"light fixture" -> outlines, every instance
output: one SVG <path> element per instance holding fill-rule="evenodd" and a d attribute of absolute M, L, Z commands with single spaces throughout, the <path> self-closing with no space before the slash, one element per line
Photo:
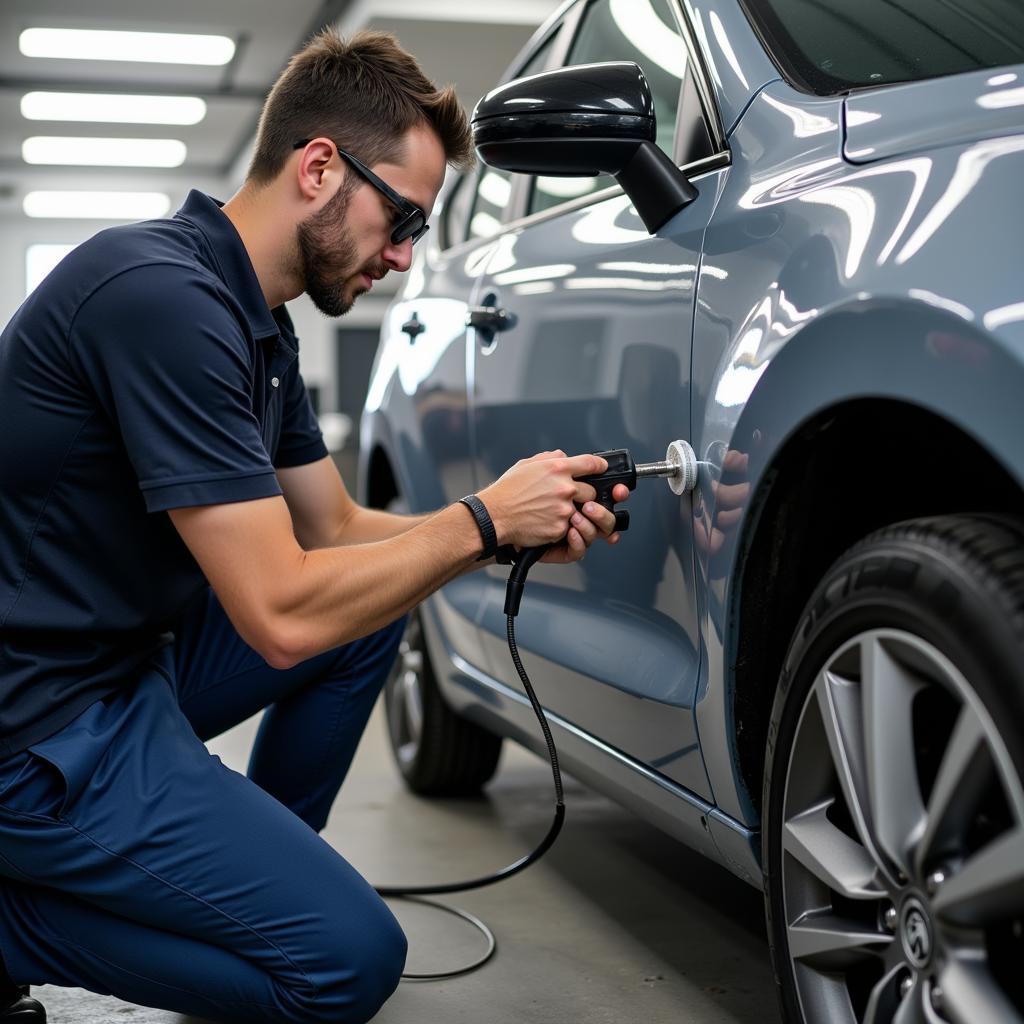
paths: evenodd
<path fill-rule="evenodd" d="M 26 194 L 23 200 L 23 210 L 28 217 L 39 218 L 126 220 L 139 220 L 163 217 L 170 209 L 170 198 L 167 194 L 158 192 L 70 191 L 34 191 Z"/>
<path fill-rule="evenodd" d="M 21 113 L 28 120 L 195 125 L 206 116 L 206 103 L 199 97 L 53 92 L 31 92 L 22 96 Z"/>
<path fill-rule="evenodd" d="M 178 167 L 184 162 L 188 150 L 182 141 L 170 139 L 106 138 L 37 136 L 26 139 L 22 145 L 23 159 L 30 164 L 155 167 Z"/>
<path fill-rule="evenodd" d="M 23 55 L 32 57 L 87 60 L 107 60 L 220 66 L 228 63 L 234 55 L 236 43 L 228 37 L 215 35 L 123 31 L 45 28 L 34 27 L 24 30 L 19 37 L 19 49 Z"/>

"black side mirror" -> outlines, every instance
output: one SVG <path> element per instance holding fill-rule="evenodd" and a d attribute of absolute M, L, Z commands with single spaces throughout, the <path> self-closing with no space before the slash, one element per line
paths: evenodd
<path fill-rule="evenodd" d="M 471 119 L 476 153 L 485 164 L 513 172 L 554 176 L 593 176 L 602 173 L 614 175 L 632 201 L 648 230 L 653 233 L 698 195 L 689 180 L 655 144 L 656 124 L 652 93 L 641 68 L 632 61 L 572 66 L 512 81 L 488 93 L 477 104 Z"/>

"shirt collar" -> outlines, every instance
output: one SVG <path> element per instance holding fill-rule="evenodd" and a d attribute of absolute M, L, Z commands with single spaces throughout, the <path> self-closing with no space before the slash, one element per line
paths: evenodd
<path fill-rule="evenodd" d="M 174 217 L 188 221 L 200 230 L 208 242 L 219 274 L 241 307 L 255 338 L 280 334 L 282 326 L 292 326 L 283 305 L 272 313 L 267 304 L 247 250 L 230 219 L 221 210 L 222 203 L 193 188 L 189 193 L 183 205 Z M 283 323 L 278 322 L 283 315 Z"/>
<path fill-rule="evenodd" d="M 285 305 L 281 304 L 271 312 L 279 330 L 282 343 L 288 349 L 294 353 L 298 352 L 298 339 L 294 331 L 294 324 Z"/>

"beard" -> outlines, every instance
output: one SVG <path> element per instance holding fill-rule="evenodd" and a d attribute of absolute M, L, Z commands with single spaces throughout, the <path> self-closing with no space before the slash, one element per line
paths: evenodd
<path fill-rule="evenodd" d="M 354 286 L 350 279 L 356 274 L 357 247 L 352 231 L 345 225 L 345 217 L 354 189 L 345 181 L 322 209 L 299 224 L 297 228 L 298 253 L 306 292 L 321 313 L 329 317 L 339 317 L 350 310 L 357 296 L 367 289 Z"/>

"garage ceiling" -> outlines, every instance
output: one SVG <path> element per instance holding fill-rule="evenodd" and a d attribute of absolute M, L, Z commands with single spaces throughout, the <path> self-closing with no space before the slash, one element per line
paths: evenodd
<path fill-rule="evenodd" d="M 252 0 L 162 0 L 91 0 L 87 7 L 78 0 L 5 0 L 0 6 L 0 217 L 22 217 L 21 199 L 33 189 L 156 189 L 169 192 L 175 207 L 192 185 L 222 192 L 235 186 L 244 167 L 263 97 L 290 55 L 321 25 L 335 23 L 346 33 L 363 26 L 391 31 L 419 58 L 427 74 L 440 83 L 453 82 L 467 108 L 495 83 L 496 76 L 558 4 L 558 0 L 492 0 L 468 21 L 467 10 L 484 6 L 455 0 L 290 0 L 286 4 Z M 131 62 L 29 58 L 18 52 L 18 35 L 28 27 L 75 28 L 204 33 L 230 36 L 238 46 L 232 62 L 221 68 Z M 32 90 L 185 94 L 202 97 L 207 103 L 207 116 L 195 126 L 142 125 L 28 121 L 20 113 L 21 96 Z M 28 166 L 21 158 L 22 141 L 33 135 L 175 138 L 184 141 L 189 151 L 185 163 L 174 170 Z"/>

